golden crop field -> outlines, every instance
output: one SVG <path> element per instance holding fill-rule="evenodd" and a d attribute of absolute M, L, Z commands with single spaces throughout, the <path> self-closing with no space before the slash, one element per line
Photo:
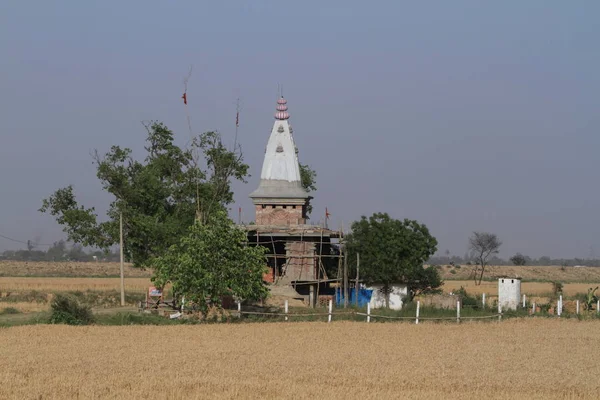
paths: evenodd
<path fill-rule="evenodd" d="M 549 266 L 486 266 L 484 277 L 488 278 L 509 277 L 519 277 L 525 280 L 545 281 L 550 282 L 554 281 L 567 282 L 600 282 L 600 267 L 571 267 Z M 441 266 L 440 271 L 441 275 L 444 280 L 469 280 L 473 266 L 463 265 L 458 267 L 448 266 Z"/>
<path fill-rule="evenodd" d="M 120 278 L 98 278 L 72 277 L 0 277 L 0 292 L 9 292 L 13 291 L 24 292 L 33 290 L 47 292 L 82 291 L 90 290 L 97 291 L 120 290 Z M 125 278 L 125 290 L 133 292 L 144 292 L 151 284 L 150 278 Z"/>
<path fill-rule="evenodd" d="M 93 398 L 122 399 L 288 398 L 292 399 L 341 398 L 514 399 L 548 399 L 599 398 L 600 348 L 597 344 L 600 322 L 582 322 L 570 320 L 529 319 L 504 321 L 500 323 L 432 324 L 336 322 L 330 324 L 315 322 L 198 325 L 194 326 L 128 326 L 110 327 L 28 326 L 0 329 L 1 354 L 0 361 L 0 399 L 39 399 Z"/>
<path fill-rule="evenodd" d="M 113 262 L 32 262 L 10 261 L 0 261 L 0 277 L 36 276 L 40 277 L 103 277 L 110 276 L 115 277 L 120 275 L 120 264 Z M 126 277 L 151 277 L 151 271 L 134 268 L 129 264 L 125 264 L 124 272 Z"/>

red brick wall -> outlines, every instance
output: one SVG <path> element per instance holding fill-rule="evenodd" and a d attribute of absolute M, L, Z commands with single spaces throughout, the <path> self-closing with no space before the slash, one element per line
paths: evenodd
<path fill-rule="evenodd" d="M 286 255 L 288 256 L 286 270 L 286 276 L 291 280 L 312 280 L 316 279 L 316 261 L 313 257 L 315 254 L 315 244 L 311 242 L 288 242 L 286 245 Z M 296 258 L 291 256 L 303 256 L 303 258 Z"/>
<path fill-rule="evenodd" d="M 304 224 L 305 220 L 303 217 L 303 207 L 299 205 L 294 206 L 290 205 L 285 206 L 281 205 L 267 205 L 263 207 L 262 205 L 256 205 L 256 224 L 259 225 L 284 225 L 282 226 Z"/>
<path fill-rule="evenodd" d="M 269 267 L 269 272 L 263 274 L 263 281 L 271 283 L 275 282 L 274 281 L 274 273 L 273 269 Z"/>

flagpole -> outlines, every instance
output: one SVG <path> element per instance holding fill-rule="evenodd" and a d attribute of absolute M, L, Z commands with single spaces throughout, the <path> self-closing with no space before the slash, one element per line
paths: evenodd
<path fill-rule="evenodd" d="M 236 121 L 235 132 L 234 147 L 233 151 L 235 152 L 236 150 L 238 135 L 239 122 L 240 104 L 240 100 L 241 99 L 237 98 L 236 105 Z"/>

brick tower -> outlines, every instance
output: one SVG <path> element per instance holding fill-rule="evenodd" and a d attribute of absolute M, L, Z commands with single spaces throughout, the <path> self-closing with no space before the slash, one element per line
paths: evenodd
<path fill-rule="evenodd" d="M 272 295 L 304 299 L 308 304 L 315 305 L 320 296 L 332 291 L 328 285 L 333 280 L 328 278 L 326 270 L 335 269 L 338 261 L 335 257 L 339 252 L 336 247 L 332 247 L 331 239 L 340 237 L 339 232 L 330 230 L 325 227 L 307 224 L 307 202 L 311 198 L 302 185 L 298 157 L 298 151 L 293 138 L 293 130 L 289 123 L 287 102 L 282 96 L 277 102 L 274 124 L 266 147 L 259 187 L 249 195 L 255 206 L 255 224 L 243 225 L 248 233 L 248 244 L 264 247 L 266 251 L 267 265 L 270 271 L 264 275 L 264 281 L 271 282 L 270 289 Z"/>

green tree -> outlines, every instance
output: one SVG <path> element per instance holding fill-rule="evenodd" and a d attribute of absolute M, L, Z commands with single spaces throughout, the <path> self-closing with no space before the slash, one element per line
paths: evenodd
<path fill-rule="evenodd" d="M 300 169 L 301 183 L 304 189 L 309 193 L 313 192 L 317 190 L 316 183 L 316 178 L 317 174 L 315 170 L 311 169 L 309 165 L 303 164 L 299 164 Z M 313 208 L 310 203 L 311 197 L 308 198 L 307 205 L 307 215 L 311 215 Z"/>
<path fill-rule="evenodd" d="M 59 261 L 63 260 L 66 256 L 67 252 L 67 248 L 65 240 L 59 240 L 58 242 L 54 242 L 53 246 L 48 249 L 46 253 L 46 259 L 49 261 Z"/>
<path fill-rule="evenodd" d="M 437 241 L 430 233 L 426 226 L 415 221 L 406 219 L 402 221 L 393 219 L 386 213 L 376 213 L 367 219 L 364 215 L 360 220 L 353 223 L 351 227 L 352 231 L 346 238 L 347 248 L 350 264 L 355 265 L 356 253 L 360 253 L 360 277 L 368 284 L 378 283 L 383 285 L 384 292 L 388 294 L 393 283 L 407 283 L 413 296 L 420 293 L 437 289 L 442 283 L 436 268 L 429 268 L 425 269 L 423 265 L 436 251 Z M 389 297 L 385 303 L 389 307 Z"/>
<path fill-rule="evenodd" d="M 232 178 L 245 182 L 249 167 L 242 162 L 241 152 L 226 149 L 218 132 L 207 132 L 193 139 L 188 149 L 183 149 L 174 144 L 174 134 L 162 123 L 155 122 L 145 126 L 147 131 L 146 158 L 142 161 L 133 160 L 131 149 L 114 146 L 102 157 L 95 153 L 94 160 L 97 167 L 97 176 L 105 190 L 114 196 L 107 213 L 108 219 L 101 223 L 94 208 L 86 208 L 77 202 L 72 186 L 60 189 L 43 201 L 40 211 L 49 213 L 54 216 L 72 242 L 106 250 L 119 242 L 119 214 L 123 215 L 125 243 L 125 257 L 137 266 L 147 266 L 151 258 L 162 254 L 185 234 L 196 219 L 203 223 L 214 213 L 223 209 L 234 200 L 229 184 Z"/>
<path fill-rule="evenodd" d="M 515 266 L 522 266 L 526 265 L 527 261 L 527 258 L 523 255 L 520 253 L 518 253 L 511 257 L 510 260 Z"/>
<path fill-rule="evenodd" d="M 195 223 L 188 229 L 188 233 L 184 236 L 164 254 L 153 259 L 152 265 L 154 273 L 153 281 L 159 288 L 171 282 L 173 291 L 177 297 L 185 296 L 186 302 L 189 300 L 197 304 L 204 310 L 211 306 L 221 307 L 223 296 L 230 295 L 245 300 L 253 301 L 265 298 L 269 292 L 263 281 L 263 275 L 266 271 L 265 249 L 260 246 L 246 246 L 246 232 L 237 227 L 227 216 L 225 210 L 213 213 L 206 224 Z"/>

